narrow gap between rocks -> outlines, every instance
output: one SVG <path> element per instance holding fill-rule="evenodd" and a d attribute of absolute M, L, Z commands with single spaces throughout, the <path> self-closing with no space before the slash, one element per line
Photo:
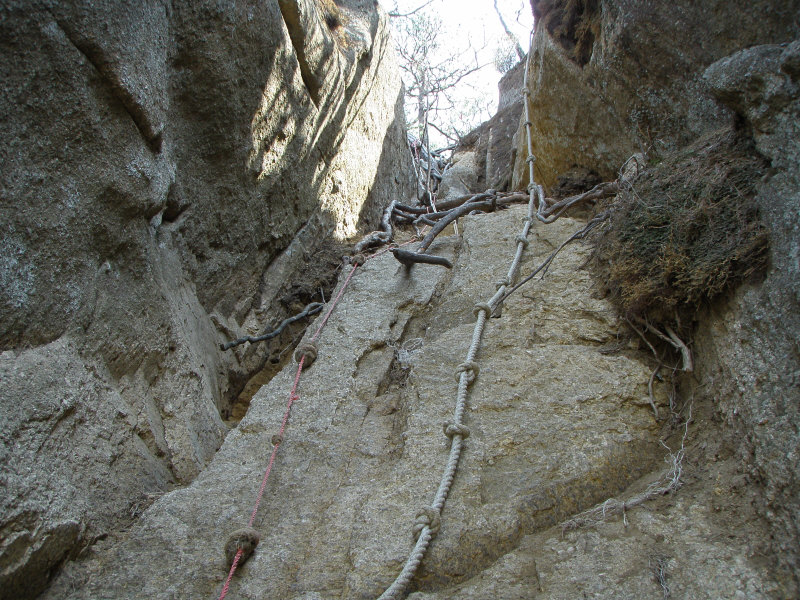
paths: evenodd
<path fill-rule="evenodd" d="M 350 252 L 350 245 L 328 240 L 308 259 L 306 266 L 293 281 L 288 283 L 279 295 L 271 312 L 273 317 L 269 324 L 263 328 L 262 333 L 272 331 L 284 319 L 300 313 L 310 303 L 328 301 L 336 287 L 338 276 L 343 264 L 342 257 Z M 246 376 L 234 387 L 238 389 L 231 403 L 229 410 L 223 417 L 229 426 L 235 426 L 246 414 L 252 399 L 262 386 L 267 385 L 293 358 L 294 350 L 307 328 L 316 319 L 314 315 L 290 324 L 275 338 L 256 344 L 247 344 L 246 352 L 260 352 L 262 356 L 258 366 Z M 254 348 L 258 345 L 264 348 Z"/>

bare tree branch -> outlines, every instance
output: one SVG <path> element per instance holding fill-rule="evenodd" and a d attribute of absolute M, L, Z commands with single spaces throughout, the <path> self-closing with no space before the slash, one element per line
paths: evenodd
<path fill-rule="evenodd" d="M 522 48 L 517 38 L 510 29 L 506 23 L 498 6 L 498 1 L 494 0 L 494 7 L 497 14 L 507 36 L 514 46 L 519 60 L 523 60 L 525 57 L 525 53 Z"/>
<path fill-rule="evenodd" d="M 413 10 L 407 13 L 401 14 L 397 12 L 398 8 L 396 5 L 391 11 L 387 13 L 389 17 L 398 18 L 407 17 L 412 15 L 431 4 L 434 0 L 428 0 L 427 2 Z"/>

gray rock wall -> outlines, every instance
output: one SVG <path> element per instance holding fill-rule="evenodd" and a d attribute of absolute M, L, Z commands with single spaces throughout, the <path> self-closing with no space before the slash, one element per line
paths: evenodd
<path fill-rule="evenodd" d="M 457 386 L 453 376 L 469 345 L 474 324 L 473 305 L 494 295 L 496 279 L 507 270 L 526 211 L 519 206 L 501 213 L 463 218 L 460 237 L 438 239 L 431 250 L 454 261 L 453 271 L 418 264 L 409 274 L 388 252 L 360 268 L 319 338 L 319 357 L 301 377 L 297 400 L 255 523 L 263 536 L 256 553 L 235 576 L 230 592 L 237 598 L 376 598 L 396 577 L 413 544 L 411 529 L 417 510 L 431 503 L 448 453 L 441 423 L 451 418 Z M 478 358 L 480 372 L 471 389 L 465 420 L 471 431 L 439 533 L 412 589 L 437 590 L 478 575 L 516 547 L 526 534 L 545 529 L 623 489 L 660 464 L 665 453 L 646 393 L 650 367 L 644 354 L 612 355 L 598 351 L 617 338 L 619 326 L 608 303 L 590 296 L 590 274 L 576 269 L 585 259 L 589 248 L 573 247 L 562 256 L 545 285 L 511 297 L 499 319 L 490 319 Z M 212 462 L 190 486 L 161 497 L 129 532 L 100 543 L 62 574 L 45 598 L 212 597 L 219 593 L 227 573 L 222 549 L 230 532 L 246 524 L 297 367 L 291 364 L 256 394 L 246 418 L 228 436 Z M 536 229 L 521 269 L 526 273 L 580 224 L 568 219 Z M 667 385 L 656 384 L 656 398 L 664 411 Z"/>
<path fill-rule="evenodd" d="M 799 414 L 797 410 L 800 330 L 797 283 L 800 279 L 798 207 L 798 98 L 797 37 L 800 33 L 799 2 L 567 2 L 544 0 L 532 2 L 538 19 L 529 78 L 537 181 L 549 185 L 574 166 L 595 170 L 605 179 L 613 179 L 625 160 L 639 150 L 656 159 L 686 144 L 703 133 L 731 124 L 753 138 L 757 149 L 773 168 L 760 184 L 756 201 L 770 235 L 770 265 L 762 281 L 753 282 L 716 305 L 700 308 L 694 347 L 698 373 L 686 381 L 686 393 L 713 401 L 726 423 L 725 434 L 735 437 L 737 452 L 763 496 L 755 505 L 772 526 L 770 548 L 766 551 L 784 570 L 787 594 L 794 595 L 800 543 L 799 485 L 796 455 Z M 524 135 L 519 137 L 513 186 L 520 189 L 528 183 Z"/>
<path fill-rule="evenodd" d="M 765 488 L 764 513 L 776 527 L 774 552 L 780 557 L 787 571 L 796 573 L 800 558 L 800 434 L 797 427 L 800 422 L 800 278 L 800 90 L 800 41 L 789 44 L 756 46 L 731 55 L 709 66 L 705 76 L 716 98 L 737 113 L 753 135 L 757 148 L 770 162 L 774 172 L 761 183 L 757 199 L 762 217 L 770 231 L 770 266 L 762 283 L 743 288 L 731 299 L 711 308 L 701 321 L 696 353 L 701 357 L 698 381 L 704 393 L 716 399 L 727 424 L 741 435 L 741 452 Z"/>
<path fill-rule="evenodd" d="M 534 177 L 547 188 L 555 183 L 557 176 L 576 166 L 595 171 L 605 180 L 614 179 L 623 162 L 637 151 L 658 157 L 727 122 L 728 114 L 713 101 L 702 73 L 708 65 L 734 52 L 756 44 L 789 42 L 800 34 L 800 2 L 773 0 L 761 2 L 729 1 L 706 1 L 648 2 L 636 0 L 531 0 L 539 24 L 531 49 L 531 63 L 528 75 L 534 154 L 537 158 Z M 524 137 L 519 135 L 512 187 L 520 190 L 528 184 L 527 149 Z"/>
<path fill-rule="evenodd" d="M 647 350 L 640 352 L 606 301 L 592 296 L 591 275 L 582 269 L 590 248 L 571 244 L 557 257 L 544 281 L 533 282 L 509 298 L 499 318 L 489 319 L 476 360 L 481 368 L 469 391 L 464 420 L 470 432 L 442 518 L 442 526 L 408 591 L 410 599 L 573 598 L 586 594 L 603 599 L 664 597 L 664 585 L 675 598 L 792 598 L 791 576 L 782 578 L 769 555 L 769 529 L 756 513 L 751 476 L 723 441 L 729 437 L 708 399 L 674 398 L 671 412 L 669 380 L 653 384 L 660 420 L 655 419 L 646 388 L 654 363 Z M 396 578 L 414 543 L 411 531 L 417 512 L 431 503 L 449 452 L 441 423 L 452 419 L 457 385 L 452 375 L 466 354 L 474 329 L 473 303 L 488 299 L 508 266 L 526 210 L 518 206 L 497 214 L 464 217 L 457 236 L 438 238 L 431 250 L 452 260 L 453 271 L 418 264 L 408 273 L 388 253 L 369 261 L 356 274 L 320 336 L 318 359 L 302 375 L 288 426 L 254 524 L 263 537 L 254 554 L 233 578 L 229 598 L 374 599 Z M 223 549 L 229 534 L 247 522 L 297 368 L 291 364 L 255 395 L 249 412 L 204 471 L 189 486 L 161 497 L 129 531 L 100 542 L 64 569 L 43 598 L 216 597 L 227 575 Z M 551 225 L 536 224 L 521 265 L 525 275 L 583 223 L 563 218 Z M 564 532 L 559 524 L 613 496 L 630 503 L 624 515 L 602 503 L 588 527 Z M 649 489 L 664 487 L 675 464 L 681 469 L 680 488 L 638 504 L 632 500 Z"/>
<path fill-rule="evenodd" d="M 190 482 L 214 454 L 228 431 L 222 420 L 240 383 L 266 359 L 262 350 L 222 354 L 219 342 L 264 328 L 279 311 L 274 299 L 288 280 L 299 278 L 306 259 L 323 238 L 344 238 L 375 222 L 383 205 L 412 191 L 401 109 L 402 100 L 384 15 L 369 2 L 326 3 L 309 0 L 270 2 L 10 2 L 0 7 L 0 121 L 2 169 L 0 176 L 0 481 L 0 597 L 14 598 L 35 596 L 53 567 L 91 541 L 131 521 L 171 484 Z M 333 9 L 338 15 L 330 28 L 324 16 Z"/>

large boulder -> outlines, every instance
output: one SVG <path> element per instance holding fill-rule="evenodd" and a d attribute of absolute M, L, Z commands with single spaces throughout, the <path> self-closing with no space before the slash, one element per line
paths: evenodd
<path fill-rule="evenodd" d="M 479 175 L 477 169 L 475 152 L 464 150 L 453 154 L 449 165 L 443 176 L 438 188 L 438 196 L 441 201 L 453 200 L 463 196 L 479 192 L 478 181 Z"/>
<path fill-rule="evenodd" d="M 369 1 L 282 0 L 278 2 L 5 2 L 0 10 L 2 172 L 0 176 L 0 454 L 0 598 L 34 597 L 54 567 L 112 529 L 126 525 L 171 485 L 190 482 L 213 456 L 229 429 L 222 421 L 243 383 L 268 357 L 263 349 L 223 353 L 218 344 L 242 333 L 255 333 L 284 310 L 276 299 L 324 238 L 346 238 L 376 222 L 384 203 L 413 191 L 403 129 L 402 98 L 384 15 Z"/>
<path fill-rule="evenodd" d="M 729 122 L 729 113 L 714 103 L 702 73 L 710 64 L 738 50 L 758 44 L 789 42 L 800 34 L 796 16 L 800 8 L 798 1 L 765 0 L 761 2 L 721 1 L 632 2 L 625 0 L 532 0 L 536 23 L 528 76 L 536 181 L 548 187 L 556 183 L 557 176 L 577 166 L 597 172 L 604 180 L 613 179 L 625 160 L 638 151 L 658 156 L 682 146 L 702 134 Z M 518 135 L 513 189 L 523 189 L 528 183 L 526 136 Z"/>

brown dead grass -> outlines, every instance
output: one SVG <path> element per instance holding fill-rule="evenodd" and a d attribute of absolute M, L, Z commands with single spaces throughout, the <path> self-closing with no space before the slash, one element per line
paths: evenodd
<path fill-rule="evenodd" d="M 593 236 L 595 273 L 611 300 L 625 317 L 646 319 L 653 323 L 674 322 L 676 313 L 692 317 L 701 301 L 715 297 L 765 267 L 767 254 L 767 235 L 753 201 L 756 185 L 767 167 L 765 160 L 757 154 L 745 137 L 731 130 L 721 130 L 707 136 L 648 170 L 613 200 L 600 207 L 611 210 L 611 218 Z"/>

